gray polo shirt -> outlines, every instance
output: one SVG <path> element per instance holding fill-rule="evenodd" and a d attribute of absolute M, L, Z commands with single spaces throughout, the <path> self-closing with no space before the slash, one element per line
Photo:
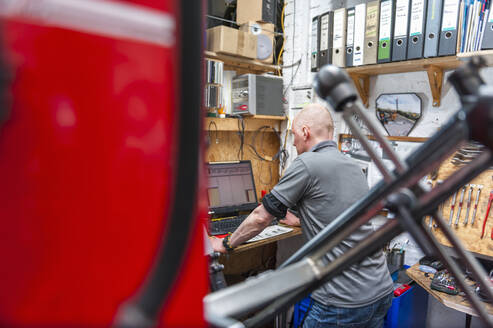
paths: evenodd
<path fill-rule="evenodd" d="M 364 175 L 358 164 L 338 151 L 334 141 L 325 141 L 318 144 L 309 151 L 300 155 L 295 159 L 279 182 L 272 191 L 273 195 L 288 208 L 298 207 L 299 214 L 304 236 L 307 240 L 311 239 L 329 223 L 345 210 L 368 193 L 368 186 Z M 360 307 L 370 304 L 393 291 L 393 285 L 383 253 L 380 251 L 375 254 L 364 259 L 361 263 L 353 265 L 312 293 L 312 297 L 317 301 L 323 304 L 341 307 Z M 328 261 L 332 261 L 369 235 L 374 229 L 371 223 L 367 223 L 327 254 Z"/>

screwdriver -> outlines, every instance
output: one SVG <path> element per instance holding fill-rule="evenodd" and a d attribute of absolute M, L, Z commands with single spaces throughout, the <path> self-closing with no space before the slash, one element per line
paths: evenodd
<path fill-rule="evenodd" d="M 471 225 L 473 225 L 475 220 L 477 209 L 478 204 L 480 197 L 481 190 L 483 187 L 483 185 L 477 185 L 478 187 L 478 189 L 475 202 L 474 209 L 471 222 Z"/>
<path fill-rule="evenodd" d="M 457 192 L 458 191 L 456 191 L 453 196 L 453 198 L 451 204 L 450 210 L 451 212 L 450 211 L 449 225 L 453 224 L 452 223 L 454 210 L 456 200 Z"/>
<path fill-rule="evenodd" d="M 470 184 L 470 188 L 469 190 L 467 204 L 467 208 L 464 223 L 464 225 L 467 225 L 468 221 L 469 214 L 471 206 L 471 198 L 473 190 L 476 185 L 474 184 Z"/>
<path fill-rule="evenodd" d="M 483 238 L 484 234 L 484 232 L 486 224 L 488 218 L 491 205 L 491 204 L 493 200 L 493 189 L 490 193 L 487 209 L 483 224 L 481 236 L 481 240 Z"/>
<path fill-rule="evenodd" d="M 461 212 L 463 201 L 465 189 L 466 189 L 468 185 L 466 183 L 466 185 L 462 187 L 462 189 L 459 204 L 458 210 L 455 222 L 455 226 L 457 227 L 458 225 Z"/>

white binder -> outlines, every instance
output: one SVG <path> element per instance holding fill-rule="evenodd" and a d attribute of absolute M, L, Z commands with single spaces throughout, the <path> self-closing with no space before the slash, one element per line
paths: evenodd
<path fill-rule="evenodd" d="M 346 28 L 346 8 L 341 8 L 334 11 L 333 44 L 333 53 L 332 60 L 334 65 L 341 67 L 345 67 L 345 56 Z"/>
<path fill-rule="evenodd" d="M 353 62 L 353 66 L 358 66 L 363 65 L 364 42 L 365 38 L 366 11 L 366 5 L 367 4 L 363 3 L 355 6 L 355 17 L 354 40 L 354 49 Z"/>

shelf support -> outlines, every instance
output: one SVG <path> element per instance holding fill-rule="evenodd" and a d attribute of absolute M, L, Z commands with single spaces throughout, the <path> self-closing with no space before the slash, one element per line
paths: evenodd
<path fill-rule="evenodd" d="M 431 65 L 426 68 L 433 100 L 432 106 L 435 107 L 439 107 L 440 105 L 441 97 L 441 93 L 443 81 L 443 69 L 440 67 L 433 65 Z"/>
<path fill-rule="evenodd" d="M 356 74 L 352 73 L 350 75 L 356 87 L 362 101 L 365 107 L 369 108 L 369 93 L 370 79 L 369 75 L 365 74 Z"/>

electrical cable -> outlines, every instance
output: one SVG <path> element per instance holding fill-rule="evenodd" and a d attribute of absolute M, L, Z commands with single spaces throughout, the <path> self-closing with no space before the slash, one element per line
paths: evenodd
<path fill-rule="evenodd" d="M 216 121 L 210 121 L 209 125 L 208 126 L 208 137 L 209 145 L 213 144 L 212 143 L 212 126 L 214 126 L 215 130 L 215 137 L 216 135 L 215 143 L 217 144 L 219 143 L 218 132 L 218 128 L 216 123 L 214 122 Z"/>
<path fill-rule="evenodd" d="M 283 38 L 282 39 L 282 44 L 281 49 L 278 55 L 276 63 L 279 67 L 277 71 L 279 76 L 282 76 L 281 69 L 284 68 L 279 66 L 280 60 L 284 50 L 285 39 L 284 34 L 284 14 L 286 6 L 286 2 L 285 1 L 281 12 L 281 26 Z"/>
<path fill-rule="evenodd" d="M 231 115 L 228 117 L 236 118 L 238 123 L 238 133 L 240 140 L 240 144 L 237 155 L 238 160 L 242 160 L 244 155 L 244 145 L 245 129 L 245 125 L 243 117 L 240 115 Z"/>

